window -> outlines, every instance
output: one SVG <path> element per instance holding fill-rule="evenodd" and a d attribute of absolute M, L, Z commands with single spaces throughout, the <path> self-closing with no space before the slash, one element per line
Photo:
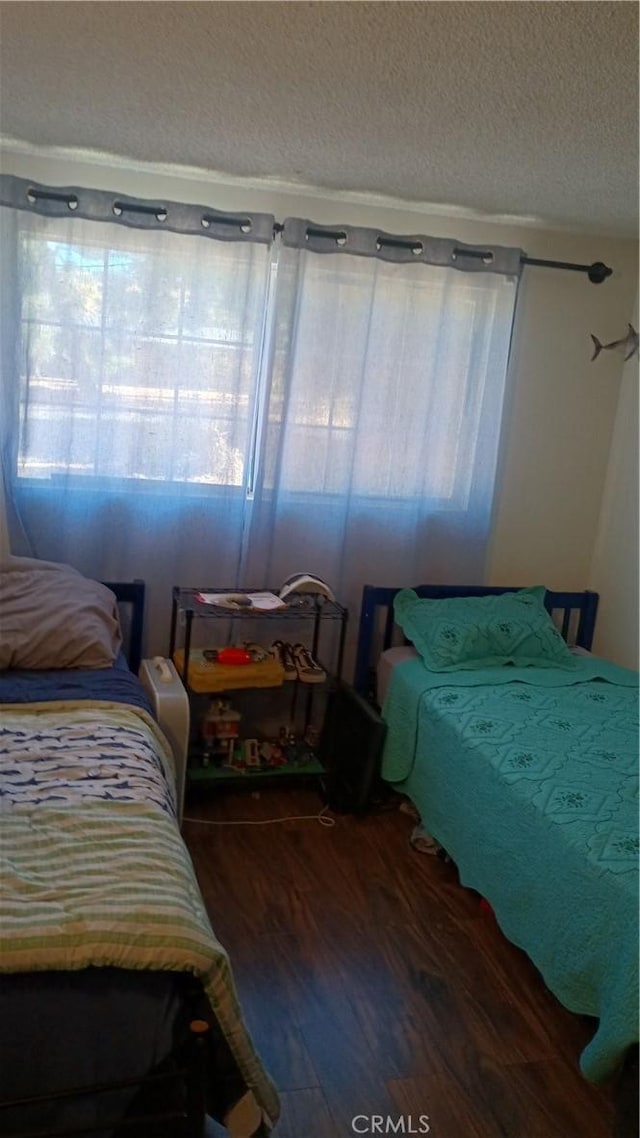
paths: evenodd
<path fill-rule="evenodd" d="M 505 354 L 508 349 L 514 289 L 501 278 L 454 272 L 422 264 L 392 264 L 365 257 L 329 257 L 286 249 L 279 265 L 279 300 L 270 409 L 267 483 L 290 493 L 328 497 L 346 493 L 375 502 L 429 502 L 438 508 L 466 509 L 475 481 L 483 475 L 476 462 L 478 437 L 488 432 L 495 443 L 501 408 Z M 304 270 L 293 261 L 303 256 Z"/>
<path fill-rule="evenodd" d="M 482 483 L 492 487 L 515 288 L 510 276 L 462 272 L 423 262 L 389 262 L 372 255 L 327 255 L 291 245 L 278 246 L 276 259 L 269 243 L 207 240 L 189 234 L 23 214 L 19 224 L 21 320 L 20 421 L 17 478 L 108 489 L 121 482 L 137 490 L 167 487 L 277 493 L 329 502 L 348 495 L 362 503 L 465 511 Z"/>
<path fill-rule="evenodd" d="M 20 429 L 17 477 L 47 480 L 62 475 L 79 480 L 124 479 L 150 483 L 174 482 L 231 487 L 243 485 L 250 450 L 270 253 L 267 245 L 206 241 L 187 236 L 109 227 L 109 243 L 104 224 L 75 219 L 57 234 L 51 222 L 29 217 L 19 247 L 24 279 L 21 322 Z"/>

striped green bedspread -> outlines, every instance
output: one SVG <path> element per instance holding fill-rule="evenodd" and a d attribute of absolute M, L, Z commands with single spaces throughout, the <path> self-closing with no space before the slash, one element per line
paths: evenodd
<path fill-rule="evenodd" d="M 82 969 L 94 965 L 191 973 L 200 980 L 239 1069 L 266 1122 L 271 1125 L 278 1116 L 278 1097 L 254 1050 L 242 1019 L 227 954 L 211 930 L 191 861 L 176 824 L 171 756 L 165 739 L 145 711 L 120 704 L 50 703 L 29 705 L 4 705 L 0 710 L 0 809 L 1 815 L 0 970 L 4 972 Z"/>
<path fill-rule="evenodd" d="M 420 812 L 424 829 L 439 841 L 457 864 L 462 882 L 487 897 L 506 936 L 527 952 L 556 996 L 569 1010 L 599 1018 L 599 1028 L 580 1059 L 584 1075 L 597 1082 L 612 1076 L 628 1047 L 638 1040 L 638 674 L 593 658 L 576 661 L 576 671 L 504 668 L 445 676 L 427 672 L 419 658 L 395 668 L 383 711 L 388 727 L 382 775 L 410 797 Z"/>

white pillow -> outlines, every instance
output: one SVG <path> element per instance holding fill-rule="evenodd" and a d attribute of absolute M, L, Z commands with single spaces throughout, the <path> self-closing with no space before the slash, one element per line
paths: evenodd
<path fill-rule="evenodd" d="M 0 562 L 0 669 L 35 669 L 98 668 L 112 666 L 122 643 L 117 603 L 114 593 L 98 582 L 88 579 L 70 566 L 27 558 L 12 557 Z"/>

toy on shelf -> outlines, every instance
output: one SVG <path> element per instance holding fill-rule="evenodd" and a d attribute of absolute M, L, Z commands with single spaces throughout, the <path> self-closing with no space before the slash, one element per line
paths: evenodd
<path fill-rule="evenodd" d="M 233 759 L 240 732 L 240 713 L 232 708 L 230 702 L 222 699 L 213 699 L 210 704 L 201 721 L 201 733 L 203 744 L 203 765 L 208 766 L 212 761 L 218 765 L 228 762 Z"/>
<path fill-rule="evenodd" d="M 273 768 L 287 766 L 287 758 L 282 748 L 279 743 L 272 743 L 266 740 L 260 745 L 260 760 L 262 768 Z"/>

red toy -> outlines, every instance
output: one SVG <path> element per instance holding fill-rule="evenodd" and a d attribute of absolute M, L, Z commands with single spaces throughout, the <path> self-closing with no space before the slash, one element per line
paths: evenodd
<path fill-rule="evenodd" d="M 245 665 L 252 663 L 252 658 L 249 652 L 244 649 L 230 646 L 219 651 L 217 655 L 217 663 L 224 665 Z"/>

